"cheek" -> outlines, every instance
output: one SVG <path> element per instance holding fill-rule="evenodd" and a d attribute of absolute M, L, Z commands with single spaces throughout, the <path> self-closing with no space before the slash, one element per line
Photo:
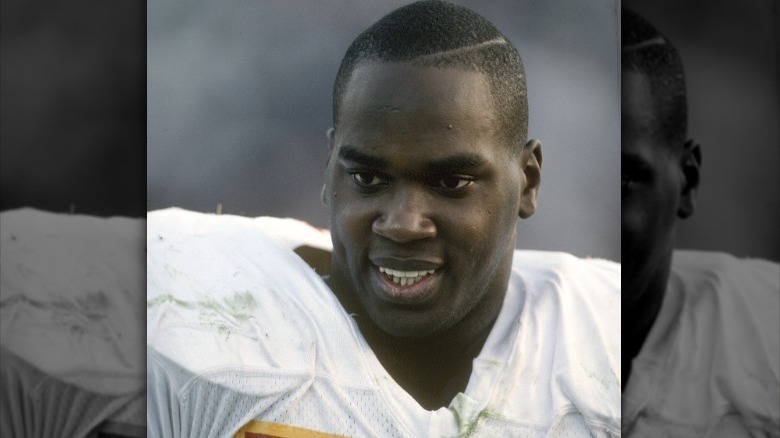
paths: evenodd
<path fill-rule="evenodd" d="M 479 211 L 475 214 L 480 219 L 481 223 L 478 227 L 480 232 L 485 233 L 481 230 L 490 230 L 496 241 L 504 241 L 514 233 L 515 228 L 519 215 L 519 197 L 514 193 L 503 193 L 503 195 L 492 197 L 487 194 L 482 198 L 486 200 L 480 205 Z"/>
<path fill-rule="evenodd" d="M 621 237 L 622 245 L 626 250 L 631 251 L 636 245 L 641 236 L 645 236 L 649 233 L 648 226 L 648 206 L 634 199 L 626 199 L 626 197 L 622 198 L 621 212 Z"/>
<path fill-rule="evenodd" d="M 515 245 L 514 236 L 517 219 L 515 212 L 506 208 L 506 203 L 495 200 L 491 202 L 484 202 L 486 198 L 482 197 L 480 202 L 470 206 L 460 205 L 446 218 L 448 222 L 446 228 L 451 239 L 456 247 L 466 249 L 465 253 L 471 265 L 482 265 L 489 266 L 494 265 L 494 261 L 503 259 L 507 252 L 513 250 Z M 440 227 L 441 232 L 446 227 Z"/>
<path fill-rule="evenodd" d="M 370 237 L 373 218 L 372 211 L 365 202 L 358 202 L 348 189 L 335 187 L 328 195 L 328 205 L 330 221 L 330 228 L 335 252 L 345 247 L 346 255 L 357 250 L 359 245 Z"/>
<path fill-rule="evenodd" d="M 663 246 L 671 239 L 676 216 L 676 197 L 669 191 L 662 190 L 658 187 L 652 187 L 656 190 L 637 191 L 630 196 L 622 197 L 621 222 L 621 237 L 624 256 L 634 257 L 651 252 L 659 245 Z"/>

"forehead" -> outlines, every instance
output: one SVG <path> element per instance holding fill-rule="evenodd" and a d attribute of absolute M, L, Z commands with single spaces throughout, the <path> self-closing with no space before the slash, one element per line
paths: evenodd
<path fill-rule="evenodd" d="M 363 62 L 353 71 L 340 104 L 339 128 L 355 123 L 365 124 L 378 116 L 382 121 L 415 122 L 419 124 L 443 123 L 448 124 L 458 123 L 461 128 L 467 126 L 477 129 L 494 129 L 496 114 L 486 74 L 450 67 L 420 66 L 405 62 Z"/>
<path fill-rule="evenodd" d="M 638 153 L 641 148 L 644 156 L 657 155 L 674 157 L 677 149 L 673 147 L 669 140 L 663 133 L 661 126 L 662 121 L 659 97 L 655 95 L 650 77 L 645 73 L 623 70 L 621 86 L 621 148 L 624 154 L 632 152 Z"/>
<path fill-rule="evenodd" d="M 642 136 L 654 134 L 655 129 L 656 119 L 656 103 L 653 96 L 650 78 L 646 74 L 634 71 L 627 70 L 623 70 L 621 80 L 621 125 L 624 138 L 626 134 L 637 136 Z"/>
<path fill-rule="evenodd" d="M 372 155 L 385 157 L 398 166 L 422 166 L 423 162 L 446 159 L 452 155 L 477 154 L 493 161 L 490 157 L 496 157 L 503 139 L 496 129 L 497 125 L 487 79 L 484 74 L 450 67 L 428 67 L 399 62 L 363 63 L 355 69 L 343 97 L 336 132 L 336 144 L 350 145 Z"/>

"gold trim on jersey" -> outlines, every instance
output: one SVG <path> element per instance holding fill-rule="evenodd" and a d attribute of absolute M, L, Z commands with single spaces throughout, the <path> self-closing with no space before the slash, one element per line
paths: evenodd
<path fill-rule="evenodd" d="M 282 424 L 252 420 L 236 432 L 233 438 L 344 438 L 344 436 L 325 433 L 307 429 Z"/>

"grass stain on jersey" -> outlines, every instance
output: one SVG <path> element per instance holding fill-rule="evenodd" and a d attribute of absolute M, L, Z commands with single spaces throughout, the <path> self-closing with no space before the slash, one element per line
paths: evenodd
<path fill-rule="evenodd" d="M 253 318 L 253 314 L 259 305 L 251 291 L 247 290 L 242 292 L 235 292 L 231 295 L 217 298 L 208 297 L 204 299 L 195 301 L 188 301 L 179 299 L 170 294 L 162 295 L 147 301 L 147 308 L 153 308 L 166 303 L 185 309 L 198 311 L 198 320 L 203 324 L 214 328 L 222 335 L 229 335 L 232 331 L 240 330 L 245 323 Z"/>

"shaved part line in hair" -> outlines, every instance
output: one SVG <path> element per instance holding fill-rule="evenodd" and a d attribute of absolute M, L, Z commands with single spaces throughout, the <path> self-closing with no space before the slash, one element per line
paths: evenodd
<path fill-rule="evenodd" d="M 420 60 L 424 62 L 429 59 L 432 60 L 438 57 L 444 57 L 461 55 L 467 52 L 480 50 L 489 46 L 499 44 L 509 44 L 507 40 L 501 36 L 492 40 L 487 41 L 471 45 L 439 52 L 419 56 L 411 60 L 412 61 Z"/>
<path fill-rule="evenodd" d="M 623 46 L 621 49 L 622 52 L 628 52 L 638 50 L 642 50 L 654 46 L 660 46 L 665 45 L 670 43 L 662 37 L 658 36 L 647 41 L 642 42 L 627 46 Z"/>

